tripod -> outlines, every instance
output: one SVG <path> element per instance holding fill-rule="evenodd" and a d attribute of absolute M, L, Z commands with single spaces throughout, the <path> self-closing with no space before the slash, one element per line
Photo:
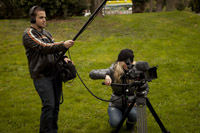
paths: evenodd
<path fill-rule="evenodd" d="M 129 113 L 135 104 L 137 105 L 137 129 L 139 133 L 147 133 L 147 129 L 146 112 L 146 104 L 155 119 L 161 129 L 163 133 L 170 133 L 170 131 L 167 131 L 165 127 L 161 121 L 157 114 L 153 108 L 149 100 L 142 91 L 140 91 L 136 90 L 135 96 L 133 100 L 124 113 L 122 120 L 121 120 L 116 129 L 111 132 L 114 133 L 118 133 L 120 129 L 127 117 Z M 139 81 L 135 82 L 130 85 L 131 84 L 118 84 L 112 83 L 112 85 L 118 86 L 122 86 L 125 90 L 126 88 L 126 92 L 128 91 L 128 87 L 141 85 L 142 83 Z M 124 94 L 126 98 L 126 93 L 124 93 Z"/>

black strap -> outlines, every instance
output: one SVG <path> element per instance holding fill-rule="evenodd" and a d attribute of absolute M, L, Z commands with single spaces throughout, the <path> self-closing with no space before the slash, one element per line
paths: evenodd
<path fill-rule="evenodd" d="M 61 102 L 59 98 L 59 104 L 62 104 L 64 101 L 63 93 L 63 89 L 61 87 L 61 99 L 62 97 Z"/>

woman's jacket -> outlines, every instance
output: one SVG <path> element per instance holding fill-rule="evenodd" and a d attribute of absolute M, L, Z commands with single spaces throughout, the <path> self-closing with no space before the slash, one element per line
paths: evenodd
<path fill-rule="evenodd" d="M 119 86 L 111 85 L 112 91 L 111 100 L 113 100 L 117 99 L 124 94 L 124 96 L 125 94 L 128 98 L 125 100 L 125 97 L 121 97 L 119 100 L 112 102 L 109 103 L 109 106 L 118 107 L 116 108 L 122 109 L 122 107 L 124 104 L 127 108 L 127 105 L 131 103 L 134 98 L 135 91 L 136 87 L 134 86 L 133 86 L 130 88 L 126 88 Z M 89 75 L 91 79 L 105 79 L 106 75 L 109 75 L 111 78 L 113 83 L 114 80 L 115 82 L 114 75 L 114 64 L 113 64 L 107 69 L 102 69 L 92 70 Z M 127 101 L 125 102 L 123 101 Z M 147 86 L 148 88 L 148 85 Z"/>

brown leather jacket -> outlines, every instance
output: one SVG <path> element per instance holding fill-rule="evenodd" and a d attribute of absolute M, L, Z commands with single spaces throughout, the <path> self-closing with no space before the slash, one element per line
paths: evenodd
<path fill-rule="evenodd" d="M 53 69 L 55 62 L 59 55 L 59 52 L 66 50 L 63 43 L 58 44 L 58 43 L 55 42 L 50 33 L 45 30 L 44 29 L 40 32 L 35 29 L 31 27 L 25 30 L 23 34 L 23 46 L 25 47 L 27 59 L 28 59 L 28 63 L 30 74 L 32 79 L 37 79 L 43 77 L 51 76 L 52 74 L 51 72 Z"/>

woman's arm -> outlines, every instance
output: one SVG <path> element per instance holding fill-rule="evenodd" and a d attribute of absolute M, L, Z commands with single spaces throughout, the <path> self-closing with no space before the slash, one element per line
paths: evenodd
<path fill-rule="evenodd" d="M 113 70 L 113 65 L 111 65 L 111 67 L 107 69 L 100 69 L 92 70 L 89 75 L 91 79 L 105 79 L 107 74 L 108 75 L 111 77 Z"/>
<path fill-rule="evenodd" d="M 109 73 L 109 69 L 98 69 L 96 70 L 92 70 L 89 75 L 91 79 L 105 79 L 106 75 L 110 75 L 107 73 Z"/>

